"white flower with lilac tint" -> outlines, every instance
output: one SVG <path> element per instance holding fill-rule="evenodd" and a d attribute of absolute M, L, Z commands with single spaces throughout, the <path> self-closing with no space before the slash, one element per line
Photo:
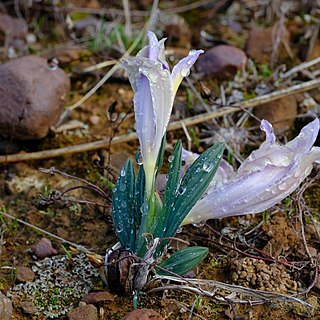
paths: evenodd
<path fill-rule="evenodd" d="M 201 50 L 194 50 L 190 52 L 188 56 L 181 60 L 173 69 L 171 74 L 165 58 L 164 49 L 164 43 L 165 39 L 158 41 L 154 33 L 148 31 L 149 45 L 145 47 L 138 53 L 136 57 L 129 57 L 122 62 L 122 65 L 128 73 L 129 79 L 135 94 L 134 97 L 134 107 L 137 126 L 137 133 L 139 140 L 146 178 L 146 191 L 149 196 L 153 189 L 156 160 L 161 146 L 161 142 L 166 130 L 172 110 L 174 97 L 183 78 L 188 75 L 192 66 L 203 51 Z"/>
<path fill-rule="evenodd" d="M 195 224 L 207 221 L 209 219 L 218 219 L 237 215 L 258 213 L 264 211 L 278 203 L 292 193 L 311 172 L 313 167 L 313 162 L 320 162 L 320 147 L 313 147 L 319 131 L 319 120 L 316 119 L 304 127 L 296 138 L 285 145 L 281 145 L 277 143 L 271 124 L 263 119 L 261 123 L 261 129 L 266 132 L 266 139 L 262 144 L 259 149 L 255 151 L 242 163 L 237 172 L 233 172 L 230 166 L 223 160 L 221 165 L 207 190 L 203 196 L 192 209 L 183 222 L 183 224 Z M 184 151 L 186 162 L 192 160 L 192 154 L 187 155 Z"/>

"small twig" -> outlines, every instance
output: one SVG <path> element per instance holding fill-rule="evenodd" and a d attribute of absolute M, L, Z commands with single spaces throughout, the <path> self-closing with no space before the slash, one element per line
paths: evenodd
<path fill-rule="evenodd" d="M 306 60 L 309 60 L 313 52 L 315 44 L 316 44 L 318 38 L 319 32 L 320 24 L 319 22 L 313 26 L 313 30 L 312 35 L 310 39 L 307 53 L 306 58 Z"/>
<path fill-rule="evenodd" d="M 199 101 L 206 111 L 206 112 L 210 112 L 212 111 L 211 108 L 204 100 L 201 96 L 197 89 L 195 87 L 192 82 L 189 78 L 190 77 L 187 77 L 185 78 L 189 86 Z"/>
<path fill-rule="evenodd" d="M 205 226 L 214 234 L 220 238 L 220 242 L 210 238 L 204 238 L 200 236 L 196 235 L 192 235 L 193 237 L 200 238 L 203 240 L 207 241 L 216 245 L 220 248 L 222 246 L 248 257 L 262 260 L 279 264 L 283 264 L 284 266 L 294 268 L 299 270 L 299 268 L 295 266 L 295 262 L 291 261 L 284 261 L 274 258 L 270 255 L 269 255 L 265 252 L 257 248 L 253 247 L 248 244 L 246 244 L 247 247 L 252 250 L 260 254 L 262 256 L 257 256 L 253 254 L 251 254 L 239 249 L 237 246 L 242 246 L 244 245 L 238 242 L 234 241 L 232 245 L 229 245 L 221 242 L 222 238 L 223 239 L 229 242 L 232 242 L 231 240 L 221 234 L 216 230 L 209 225 L 207 223 Z"/>
<path fill-rule="evenodd" d="M 86 68 L 73 70 L 73 72 L 79 74 L 83 74 L 95 71 L 101 69 L 102 69 L 106 67 L 112 66 L 116 64 L 118 64 L 118 60 L 107 60 L 100 63 L 87 67 Z"/>
<path fill-rule="evenodd" d="M 244 109 L 258 106 L 296 93 L 303 92 L 317 88 L 320 84 L 320 78 L 312 80 L 283 89 L 278 90 L 268 94 L 249 100 L 243 102 L 229 107 L 223 107 L 216 111 L 205 113 L 184 119 L 184 124 L 187 126 L 192 126 L 221 116 L 239 111 L 239 108 Z M 0 163 L 5 163 L 35 160 L 58 157 L 78 153 L 96 150 L 106 148 L 109 143 L 109 138 L 99 140 L 94 142 L 76 145 L 64 148 L 54 149 L 37 152 L 19 154 L 15 154 L 4 156 L 0 156 Z M 112 142 L 114 144 L 135 140 L 137 137 L 136 133 L 132 132 L 118 137 L 115 137 Z M 167 130 L 170 131 L 183 128 L 180 120 L 169 124 Z"/>
<path fill-rule="evenodd" d="M 77 250 L 86 254 L 93 254 L 93 252 L 92 252 L 81 245 L 76 244 L 72 242 L 62 238 L 52 233 L 42 229 L 16 217 L 7 213 L 0 211 L 0 215 L 4 216 L 8 218 L 16 221 L 31 228 L 49 236 L 55 239 L 68 244 L 77 249 Z"/>
<path fill-rule="evenodd" d="M 249 288 L 237 285 L 227 284 L 219 281 L 202 279 L 187 279 L 178 277 L 169 276 L 155 275 L 153 280 L 167 280 L 179 283 L 179 285 L 169 285 L 150 289 L 149 292 L 153 292 L 172 289 L 177 290 L 188 291 L 194 293 L 200 294 L 204 296 L 218 300 L 221 302 L 227 302 L 231 301 L 234 303 L 242 303 L 259 304 L 271 301 L 297 302 L 310 307 L 313 308 L 313 306 L 306 302 L 295 297 L 284 294 L 254 289 Z M 227 290 L 233 292 L 244 295 L 248 297 L 254 297 L 258 300 L 246 300 L 242 299 L 236 300 L 231 300 L 230 298 L 226 298 L 217 293 L 218 289 L 223 291 Z M 190 282 L 193 285 L 190 288 Z"/>
<path fill-rule="evenodd" d="M 296 66 L 289 70 L 285 73 L 281 75 L 281 78 L 286 79 L 284 78 L 288 78 L 296 73 L 309 68 L 315 65 L 320 63 L 320 57 L 318 57 L 310 61 L 304 62 Z"/>
<path fill-rule="evenodd" d="M 57 169 L 53 167 L 49 168 L 51 169 L 39 168 L 39 172 L 40 171 L 44 173 L 53 175 L 54 174 L 58 174 L 68 179 L 75 180 L 79 181 L 90 187 L 90 189 L 95 191 L 99 194 L 105 199 L 108 199 L 108 195 L 100 188 L 96 185 L 86 180 L 76 176 L 70 175 Z"/>
<path fill-rule="evenodd" d="M 190 313 L 188 320 L 192 320 L 193 318 L 193 313 L 196 305 L 201 298 L 201 295 L 199 295 L 201 294 L 197 295 L 193 303 L 191 308 Z"/>
<path fill-rule="evenodd" d="M 125 19 L 125 33 L 126 37 L 127 37 L 131 38 L 132 34 L 132 28 L 131 23 L 130 10 L 129 1 L 127 0 L 122 0 L 123 7 L 124 11 Z"/>
<path fill-rule="evenodd" d="M 190 151 L 191 151 L 192 138 L 191 138 L 186 126 L 185 125 L 183 121 L 181 119 L 181 125 L 187 139 L 188 146 L 187 150 Z"/>

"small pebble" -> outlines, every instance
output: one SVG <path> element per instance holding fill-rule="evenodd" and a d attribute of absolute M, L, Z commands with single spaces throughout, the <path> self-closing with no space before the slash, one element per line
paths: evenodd
<path fill-rule="evenodd" d="M 97 309 L 94 305 L 90 304 L 88 304 L 86 305 L 80 306 L 68 312 L 68 320 L 98 320 L 98 314 Z"/>
<path fill-rule="evenodd" d="M 22 266 L 17 268 L 16 276 L 16 280 L 19 282 L 25 283 L 26 282 L 31 282 L 33 281 L 35 277 L 35 273 L 33 272 L 31 268 Z"/>
<path fill-rule="evenodd" d="M 13 312 L 12 304 L 11 300 L 6 297 L 5 295 L 0 292 L 0 319 L 3 320 L 10 320 L 11 318 L 12 310 Z"/>
<path fill-rule="evenodd" d="M 90 120 L 90 121 L 93 125 L 97 125 L 100 121 L 100 117 L 98 116 L 92 115 L 94 116 L 91 116 L 89 120 Z"/>
<path fill-rule="evenodd" d="M 37 313 L 38 311 L 37 307 L 36 306 L 33 301 L 22 301 L 20 304 L 21 307 L 24 313 L 29 315 L 33 315 Z"/>
<path fill-rule="evenodd" d="M 110 293 L 107 291 L 103 291 L 99 292 L 92 292 L 86 295 L 82 300 L 82 302 L 84 302 L 88 304 L 92 304 L 104 302 L 110 302 L 114 301 L 114 296 Z"/>
<path fill-rule="evenodd" d="M 124 319 L 125 320 L 163 320 L 163 318 L 160 314 L 155 311 L 151 309 L 138 309 L 129 313 Z"/>
<path fill-rule="evenodd" d="M 52 245 L 51 241 L 46 238 L 42 238 L 37 244 L 31 247 L 31 249 L 34 255 L 39 258 L 41 259 L 52 256 L 57 254 L 57 252 L 52 246 Z"/>
<path fill-rule="evenodd" d="M 247 61 L 247 57 L 245 53 L 240 49 L 232 46 L 226 45 L 218 45 L 210 49 L 200 56 L 196 65 L 198 70 L 204 73 L 205 76 L 212 76 L 221 79 L 232 79 L 237 72 L 239 70 L 245 65 Z"/>

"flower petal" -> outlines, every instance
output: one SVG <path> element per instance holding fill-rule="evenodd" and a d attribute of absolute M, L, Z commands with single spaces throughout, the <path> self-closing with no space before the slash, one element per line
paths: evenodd
<path fill-rule="evenodd" d="M 153 32 L 149 31 L 148 32 L 149 45 L 148 45 L 144 47 L 138 52 L 137 57 L 142 57 L 147 58 L 151 60 L 160 62 L 161 63 L 163 68 L 169 70 L 169 67 L 165 57 L 165 50 L 164 43 L 166 39 L 166 38 L 162 39 L 158 41 L 156 36 Z"/>
<path fill-rule="evenodd" d="M 149 31 L 148 31 L 149 47 L 149 51 L 148 58 L 151 60 L 158 61 L 158 57 L 160 49 L 159 43 L 157 38 L 155 34 L 153 32 Z"/>
<path fill-rule="evenodd" d="M 317 118 L 311 122 L 303 128 L 298 136 L 293 140 L 286 144 L 286 147 L 290 148 L 292 151 L 297 152 L 301 152 L 303 153 L 309 150 L 313 145 L 317 137 L 319 130 L 319 119 Z"/>
<path fill-rule="evenodd" d="M 177 91 L 180 84 L 184 77 L 188 76 L 191 68 L 198 58 L 200 54 L 201 54 L 205 51 L 202 50 L 194 50 L 190 51 L 188 56 L 179 61 L 180 62 L 176 65 L 175 65 L 172 71 L 172 78 L 174 89 L 174 95 L 175 95 Z"/>
<path fill-rule="evenodd" d="M 233 168 L 228 162 L 223 159 L 221 159 L 220 164 L 212 181 L 209 186 L 209 188 L 215 187 L 223 183 L 234 174 L 234 172 Z M 183 167 L 181 171 L 184 174 L 192 163 L 197 159 L 199 155 L 196 153 L 194 153 L 183 148 L 182 149 L 182 160 L 185 161 L 185 165 Z"/>
<path fill-rule="evenodd" d="M 150 87 L 150 83 L 147 77 L 142 74 L 140 78 L 136 82 L 137 86 L 137 90 L 134 97 L 134 104 L 136 123 L 137 123 L 136 128 L 137 133 L 140 143 L 141 151 L 143 159 L 146 159 L 151 153 L 151 147 L 153 139 L 156 133 L 156 126 L 155 115 Z"/>
<path fill-rule="evenodd" d="M 266 147 L 271 144 L 272 144 L 276 141 L 276 137 L 274 133 L 273 127 L 272 126 L 268 121 L 263 119 L 260 126 L 261 130 L 265 131 L 266 135 L 266 140 L 263 145 L 259 148 L 263 147 L 262 148 Z"/>
<path fill-rule="evenodd" d="M 187 216 L 183 224 L 194 223 L 199 223 L 207 220 L 239 215 L 244 214 L 261 212 L 270 208 L 291 194 L 310 173 L 313 166 L 313 162 L 320 160 L 320 147 L 313 147 L 310 151 L 311 145 L 317 136 L 319 129 L 319 122 L 316 120 L 310 124 L 303 128 L 298 137 L 284 146 L 281 146 L 275 142 L 272 126 L 265 122 L 262 126 L 267 132 L 267 137 L 263 148 L 263 144 L 246 159 L 237 172 L 222 184 L 210 187 Z M 308 147 L 302 147 L 302 139 Z M 297 148 L 303 151 L 295 153 Z M 288 149 L 288 145 L 293 147 Z M 268 143 L 269 148 L 265 147 Z M 257 157 L 252 154 L 258 155 Z"/>

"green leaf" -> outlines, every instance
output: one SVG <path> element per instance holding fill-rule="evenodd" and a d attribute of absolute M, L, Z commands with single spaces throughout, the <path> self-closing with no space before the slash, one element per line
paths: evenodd
<path fill-rule="evenodd" d="M 154 236 L 162 238 L 166 231 L 165 226 L 168 219 L 169 208 L 174 204 L 178 183 L 179 185 L 181 163 L 182 145 L 180 139 L 176 144 L 173 153 L 173 159 L 170 164 L 166 188 L 163 200 L 163 207 L 161 212 L 157 216 L 157 225 Z"/>
<path fill-rule="evenodd" d="M 157 174 L 159 172 L 163 164 L 163 160 L 166 144 L 166 135 L 165 133 L 162 139 L 161 145 L 158 155 L 156 165 Z"/>
<path fill-rule="evenodd" d="M 133 166 L 131 160 L 129 159 L 122 168 L 114 189 L 113 190 L 112 209 L 112 213 L 115 231 L 118 238 L 123 248 L 128 248 L 131 250 L 135 247 L 136 228 L 134 218 L 134 213 L 135 209 L 134 202 L 134 189 L 135 176 Z"/>
<path fill-rule="evenodd" d="M 173 236 L 181 224 L 184 219 L 203 194 L 212 180 L 220 163 L 224 149 L 224 143 L 220 143 L 213 146 L 200 155 L 190 167 L 184 176 L 178 189 L 175 196 L 174 204 L 168 208 L 167 216 L 168 218 L 165 226 L 166 230 L 165 236 L 169 237 Z"/>
<path fill-rule="evenodd" d="M 194 247 L 189 247 L 178 251 L 169 258 L 163 262 L 159 263 L 159 266 L 171 272 L 181 275 L 183 275 L 197 266 L 205 257 L 208 253 L 208 248 L 204 247 L 196 246 Z M 172 273 L 167 272 L 164 270 L 157 268 L 157 273 L 161 275 L 172 275 Z"/>
<path fill-rule="evenodd" d="M 135 187 L 135 217 L 136 225 L 140 227 L 141 221 L 141 207 L 145 200 L 145 174 L 144 170 L 143 165 L 140 165 L 139 168 L 138 174 Z"/>

